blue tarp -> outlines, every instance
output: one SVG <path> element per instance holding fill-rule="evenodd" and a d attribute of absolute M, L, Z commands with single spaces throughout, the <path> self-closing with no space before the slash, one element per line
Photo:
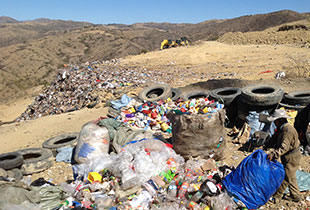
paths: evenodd
<path fill-rule="evenodd" d="M 282 164 L 276 161 L 271 161 L 267 159 L 267 154 L 263 150 L 259 149 L 254 152 L 243 160 L 238 166 L 238 167 L 225 177 L 223 184 L 227 190 L 229 194 L 237 198 L 243 202 L 248 209 L 256 209 L 265 204 L 269 199 L 277 190 L 281 184 L 284 179 L 285 173 L 284 168 Z"/>
<path fill-rule="evenodd" d="M 133 98 L 131 98 L 125 94 L 123 95 L 122 96 L 120 100 L 111 101 L 111 102 L 113 108 L 118 110 L 123 107 L 127 106 L 132 99 Z"/>

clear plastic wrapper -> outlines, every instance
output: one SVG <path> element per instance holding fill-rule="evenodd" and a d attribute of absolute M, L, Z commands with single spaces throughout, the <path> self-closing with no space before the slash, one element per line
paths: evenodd
<path fill-rule="evenodd" d="M 162 172 L 169 170 L 169 166 L 167 163 L 167 161 L 172 158 L 177 163 L 173 166 L 180 166 L 184 164 L 184 159 L 180 156 L 175 153 L 174 150 L 166 146 L 162 141 L 156 140 L 144 140 L 132 144 L 128 144 L 123 148 L 122 152 L 117 155 L 115 159 L 111 165 L 111 170 L 114 175 L 121 177 L 124 190 L 134 186 L 141 185 L 147 181 L 152 177 L 157 175 Z"/>

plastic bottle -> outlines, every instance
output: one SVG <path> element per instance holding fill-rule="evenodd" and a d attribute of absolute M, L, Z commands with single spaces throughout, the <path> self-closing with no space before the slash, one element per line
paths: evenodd
<path fill-rule="evenodd" d="M 193 192 L 198 191 L 200 189 L 201 183 L 194 183 L 190 184 L 190 185 L 187 191 L 190 193 Z"/>
<path fill-rule="evenodd" d="M 185 197 L 185 195 L 189 186 L 189 183 L 185 181 L 184 181 L 181 186 L 178 193 L 178 197 L 181 199 L 184 199 Z"/>
<path fill-rule="evenodd" d="M 200 205 L 197 203 L 193 201 L 192 201 L 184 200 L 186 201 L 182 201 L 180 202 L 181 206 L 180 206 L 181 208 L 179 209 L 186 210 L 184 209 L 196 210 L 200 210 L 202 209 Z"/>
<path fill-rule="evenodd" d="M 149 192 L 152 197 L 156 196 L 157 192 L 159 189 L 158 185 L 152 180 L 148 180 L 147 182 L 143 184 L 143 187 Z"/>
<path fill-rule="evenodd" d="M 187 206 L 186 204 L 187 208 L 189 208 L 191 210 L 200 210 L 201 209 L 199 205 L 200 204 L 195 203 L 197 202 L 192 201 L 188 201 Z"/>
<path fill-rule="evenodd" d="M 192 197 L 191 200 L 195 202 L 197 202 L 203 197 L 203 193 L 201 191 L 197 191 Z"/>
<path fill-rule="evenodd" d="M 171 200 L 175 200 L 177 195 L 177 187 L 175 179 L 174 181 L 173 179 L 170 183 L 170 185 L 168 187 L 167 199 Z"/>
<path fill-rule="evenodd" d="M 148 191 L 144 190 L 137 196 L 139 197 L 134 198 L 131 202 L 130 200 L 130 204 L 132 208 L 136 208 L 140 206 L 141 207 L 144 209 L 148 208 L 149 204 L 152 200 L 152 197 Z"/>

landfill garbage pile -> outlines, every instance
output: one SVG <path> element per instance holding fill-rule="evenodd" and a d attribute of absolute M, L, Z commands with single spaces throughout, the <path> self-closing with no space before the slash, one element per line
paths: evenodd
<path fill-rule="evenodd" d="M 215 113 L 224 108 L 224 105 L 216 101 L 205 98 L 201 98 L 195 99 L 184 101 L 183 100 L 173 101 L 171 99 L 163 100 L 156 102 L 148 102 L 142 103 L 134 99 L 130 100 L 127 105 L 120 109 L 120 115 L 115 118 L 115 119 L 120 121 L 128 125 L 128 126 L 149 131 L 157 132 L 159 131 L 167 133 L 171 133 L 172 131 L 171 123 L 166 115 L 170 111 L 176 114 L 181 115 L 193 115 L 202 114 L 207 117 L 211 117 L 213 113 Z"/>
<path fill-rule="evenodd" d="M 74 166 L 74 171 L 76 179 L 72 184 L 63 183 L 61 185 L 62 189 L 66 192 L 66 200 L 55 209 L 69 209 L 75 207 L 83 207 L 87 209 L 192 209 L 211 209 L 233 209 L 237 207 L 234 202 L 223 189 L 221 183 L 222 178 L 228 174 L 232 169 L 226 165 L 220 166 L 212 159 L 189 160 L 185 163 L 183 158 L 175 153 L 174 150 L 161 141 L 153 139 L 147 139 L 127 144 L 119 154 L 115 155 L 106 155 L 101 158 L 93 159 L 85 163 Z"/>
<path fill-rule="evenodd" d="M 35 97 L 34 102 L 28 106 L 26 110 L 15 121 L 21 121 L 34 119 L 49 115 L 59 114 L 68 112 L 78 110 L 84 107 L 92 107 L 103 99 L 99 97 L 105 93 L 119 94 L 117 92 L 123 88 L 135 87 L 156 81 L 162 80 L 163 76 L 161 72 L 135 68 L 131 69 L 122 67 L 115 62 L 101 62 L 86 63 L 81 65 L 67 65 L 62 69 L 60 69 L 54 82 L 49 86 L 44 89 L 42 93 Z M 165 79 L 169 80 L 168 75 Z"/>

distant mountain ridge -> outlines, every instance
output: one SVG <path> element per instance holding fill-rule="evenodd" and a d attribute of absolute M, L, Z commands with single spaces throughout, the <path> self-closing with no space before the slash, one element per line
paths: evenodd
<path fill-rule="evenodd" d="M 4 16 L 0 16 L 0 24 L 3 23 L 15 23 L 20 22 L 15 19 L 10 17 Z"/>

